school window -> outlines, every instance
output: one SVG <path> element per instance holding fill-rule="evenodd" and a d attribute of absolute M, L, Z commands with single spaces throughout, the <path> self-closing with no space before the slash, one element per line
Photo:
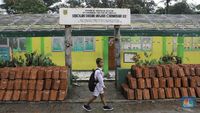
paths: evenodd
<path fill-rule="evenodd" d="M 122 37 L 121 40 L 122 49 L 125 51 L 135 50 L 134 51 L 144 50 L 146 51 L 151 50 L 152 46 L 152 38 L 150 37 Z"/>
<path fill-rule="evenodd" d="M 200 37 L 193 37 L 193 50 L 200 50 Z"/>
<path fill-rule="evenodd" d="M 125 51 L 134 50 L 141 50 L 141 38 L 139 37 L 122 37 L 121 40 L 122 49 Z"/>
<path fill-rule="evenodd" d="M 24 38 L 18 38 L 18 47 L 20 51 L 26 51 L 26 39 Z"/>
<path fill-rule="evenodd" d="M 72 46 L 73 51 L 77 52 L 84 51 L 95 51 L 95 46 L 94 41 L 95 37 L 84 37 L 79 36 L 71 38 L 73 39 L 73 48 Z"/>
<path fill-rule="evenodd" d="M 185 38 L 184 39 L 184 49 L 187 51 L 195 51 L 200 50 L 200 37 L 187 37 Z"/>
<path fill-rule="evenodd" d="M 64 37 L 53 37 L 52 40 L 52 51 L 64 51 Z"/>
<path fill-rule="evenodd" d="M 146 50 L 144 51 L 148 50 L 146 51 L 151 50 L 152 46 L 152 38 L 150 37 L 141 37 L 142 49 L 142 50 Z"/>
<path fill-rule="evenodd" d="M 9 46 L 15 51 L 17 51 L 18 47 L 18 39 L 17 38 L 13 38 L 13 37 L 9 39 Z"/>
<path fill-rule="evenodd" d="M 4 37 L 0 37 L 0 46 L 9 46 L 9 39 Z"/>

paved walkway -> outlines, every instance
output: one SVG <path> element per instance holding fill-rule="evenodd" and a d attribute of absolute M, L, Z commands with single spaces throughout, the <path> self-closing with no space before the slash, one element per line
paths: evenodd
<path fill-rule="evenodd" d="M 200 105 L 198 102 L 197 107 L 187 110 L 178 110 L 177 107 L 180 106 L 180 102 L 177 100 L 166 100 L 150 101 L 152 100 L 146 101 L 127 101 L 115 87 L 114 82 L 106 82 L 107 90 L 105 94 L 107 98 L 108 104 L 113 106 L 115 110 L 111 111 L 106 111 L 106 112 L 102 110 L 102 104 L 100 103 L 100 99 L 96 100 L 92 105 L 93 111 L 89 113 L 92 113 L 200 113 Z M 73 90 L 69 92 L 68 96 L 65 101 L 61 102 L 41 102 L 37 103 L 33 102 L 4 102 L 0 102 L 0 113 L 88 113 L 84 110 L 82 109 L 82 105 L 86 102 L 91 95 L 87 87 L 87 82 L 81 82 L 79 83 L 80 87 L 74 86 L 73 85 Z"/>

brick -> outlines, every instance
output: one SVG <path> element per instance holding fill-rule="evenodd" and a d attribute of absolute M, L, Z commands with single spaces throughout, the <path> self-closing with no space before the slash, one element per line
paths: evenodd
<path fill-rule="evenodd" d="M 9 75 L 9 68 L 3 68 L 3 69 L 0 76 L 1 79 L 8 79 Z"/>
<path fill-rule="evenodd" d="M 152 88 L 150 89 L 151 99 L 158 99 L 158 89 L 156 88 Z"/>
<path fill-rule="evenodd" d="M 188 81 L 187 77 L 182 77 L 182 86 L 184 87 L 188 87 Z"/>
<path fill-rule="evenodd" d="M 150 67 L 149 72 L 150 72 L 150 76 L 151 78 L 156 77 L 156 71 L 155 67 Z"/>
<path fill-rule="evenodd" d="M 14 80 L 9 80 L 8 82 L 7 89 L 10 90 L 14 89 Z"/>
<path fill-rule="evenodd" d="M 171 97 L 172 99 L 173 95 L 172 88 L 165 88 L 166 98 L 170 99 Z"/>
<path fill-rule="evenodd" d="M 190 69 L 191 74 L 190 72 L 190 75 L 195 76 L 196 75 L 195 70 L 194 66 L 193 68 L 192 66 Z"/>
<path fill-rule="evenodd" d="M 29 80 L 28 87 L 29 90 L 35 90 L 36 88 L 36 80 Z"/>
<path fill-rule="evenodd" d="M 23 101 L 27 100 L 28 95 L 28 91 L 26 90 L 22 90 L 20 96 L 20 100 Z"/>
<path fill-rule="evenodd" d="M 174 78 L 174 86 L 178 88 L 182 87 L 181 86 L 181 78 Z"/>
<path fill-rule="evenodd" d="M 198 68 L 200 67 L 196 68 L 196 75 L 199 76 L 200 76 L 200 68 Z"/>
<path fill-rule="evenodd" d="M 5 90 L 7 87 L 8 83 L 8 79 L 1 79 L 0 84 L 0 88 L 1 90 Z"/>
<path fill-rule="evenodd" d="M 145 82 L 144 78 L 139 78 L 138 80 L 138 84 L 137 85 L 139 89 L 144 89 L 145 87 Z"/>
<path fill-rule="evenodd" d="M 54 69 L 52 75 L 52 79 L 59 79 L 59 72 L 60 74 L 59 70 Z"/>
<path fill-rule="evenodd" d="M 151 78 L 150 80 L 150 78 L 146 78 L 145 81 L 146 88 L 152 88 Z"/>
<path fill-rule="evenodd" d="M 67 69 L 63 70 L 65 69 L 61 70 L 60 71 L 60 79 L 67 79 Z"/>
<path fill-rule="evenodd" d="M 60 80 L 53 80 L 52 87 L 53 90 L 58 90 L 60 86 Z"/>
<path fill-rule="evenodd" d="M 38 74 L 37 79 L 42 80 L 45 78 L 45 73 L 44 69 L 40 69 L 39 71 L 38 69 Z"/>
<path fill-rule="evenodd" d="M 136 89 L 137 87 L 137 82 L 136 78 L 134 78 L 130 75 L 127 76 L 129 87 L 132 89 Z"/>
<path fill-rule="evenodd" d="M 35 92 L 34 90 L 28 90 L 28 101 L 33 101 L 34 100 Z"/>
<path fill-rule="evenodd" d="M 20 95 L 21 91 L 19 90 L 14 90 L 12 98 L 12 100 L 17 101 L 20 99 Z"/>
<path fill-rule="evenodd" d="M 22 79 L 23 78 L 23 74 L 24 72 L 23 68 L 17 68 L 17 70 L 16 74 L 15 79 Z"/>
<path fill-rule="evenodd" d="M 165 93 L 164 88 L 158 88 L 158 91 L 159 99 L 165 99 Z"/>
<path fill-rule="evenodd" d="M 195 88 L 196 92 L 196 96 L 199 97 L 200 97 L 200 87 L 197 87 Z"/>
<path fill-rule="evenodd" d="M 167 87 L 170 88 L 174 87 L 174 85 L 173 78 L 171 77 L 169 78 L 167 78 Z"/>
<path fill-rule="evenodd" d="M 143 76 L 145 78 L 149 78 L 150 77 L 149 68 L 148 67 L 144 67 L 142 70 Z"/>
<path fill-rule="evenodd" d="M 28 80 L 22 80 L 22 85 L 21 89 L 23 90 L 27 90 L 28 88 Z"/>
<path fill-rule="evenodd" d="M 121 83 L 122 93 L 127 100 L 128 98 L 128 92 L 129 86 L 125 83 L 123 83 L 122 85 Z"/>
<path fill-rule="evenodd" d="M 170 68 L 168 66 L 164 65 L 162 66 L 163 72 L 164 77 L 170 77 Z"/>
<path fill-rule="evenodd" d="M 166 78 L 162 77 L 160 78 L 159 79 L 159 87 L 161 88 L 165 88 L 166 86 Z"/>
<path fill-rule="evenodd" d="M 30 77 L 32 67 L 26 67 L 25 69 L 24 67 L 23 79 L 29 79 L 29 75 Z"/>
<path fill-rule="evenodd" d="M 195 87 L 197 86 L 196 82 L 196 78 L 194 77 L 190 77 L 189 80 L 189 86 L 194 88 Z"/>
<path fill-rule="evenodd" d="M 188 97 L 188 93 L 187 88 L 180 88 L 181 96 L 184 97 Z"/>
<path fill-rule="evenodd" d="M 49 79 L 52 78 L 52 73 L 53 71 L 49 69 L 47 70 L 45 70 L 45 79 Z"/>
<path fill-rule="evenodd" d="M 177 77 L 178 75 L 178 67 L 177 66 L 172 64 L 171 66 L 170 64 L 171 76 L 173 77 Z"/>
<path fill-rule="evenodd" d="M 45 82 L 44 89 L 49 90 L 50 90 L 52 85 L 50 84 L 52 84 L 52 80 L 50 79 L 46 79 Z"/>
<path fill-rule="evenodd" d="M 185 75 L 183 68 L 179 68 L 178 71 L 178 77 L 184 77 Z"/>
<path fill-rule="evenodd" d="M 175 99 L 180 98 L 180 93 L 178 88 L 173 88 L 173 94 L 174 98 L 177 98 Z"/>
<path fill-rule="evenodd" d="M 37 80 L 36 85 L 36 90 L 43 90 L 44 82 L 44 80 Z"/>
<path fill-rule="evenodd" d="M 67 90 L 67 88 L 68 84 L 66 79 L 62 79 L 61 81 L 60 79 L 60 85 L 59 89 L 62 90 Z"/>
<path fill-rule="evenodd" d="M 199 86 L 200 86 L 200 77 L 196 76 L 196 85 Z"/>
<path fill-rule="evenodd" d="M 58 91 L 56 90 L 52 90 L 51 89 L 50 94 L 49 100 L 51 101 L 55 101 L 57 99 L 57 95 Z"/>
<path fill-rule="evenodd" d="M 152 78 L 152 82 L 153 88 L 159 88 L 159 82 L 158 78 Z"/>
<path fill-rule="evenodd" d="M 0 101 L 2 101 L 5 94 L 5 90 L 0 90 Z"/>
<path fill-rule="evenodd" d="M 33 68 L 31 71 L 31 73 L 29 77 L 29 79 L 31 79 L 36 80 L 37 78 L 38 69 L 37 68 Z"/>
<path fill-rule="evenodd" d="M 184 66 L 183 68 L 186 76 L 190 76 L 190 67 L 188 66 Z"/>
<path fill-rule="evenodd" d="M 156 66 L 156 73 L 157 77 L 163 77 L 163 74 L 162 67 L 158 66 Z"/>
<path fill-rule="evenodd" d="M 134 67 L 135 74 L 136 78 L 141 78 L 142 76 L 142 68 L 140 67 Z"/>
<path fill-rule="evenodd" d="M 17 90 L 21 89 L 22 81 L 22 80 L 17 79 L 16 81 L 15 79 L 14 88 L 16 90 Z"/>
<path fill-rule="evenodd" d="M 3 100 L 6 101 L 10 101 L 12 97 L 13 93 L 13 90 L 7 90 L 5 93 Z"/>
<path fill-rule="evenodd" d="M 194 88 L 188 88 L 188 95 L 191 97 L 196 97 L 196 93 Z"/>
<path fill-rule="evenodd" d="M 68 93 L 64 90 L 59 90 L 58 92 L 58 96 L 57 100 L 62 101 L 64 100 L 67 94 Z"/>
<path fill-rule="evenodd" d="M 43 91 L 41 91 L 37 90 L 35 94 L 35 97 L 34 101 L 41 101 L 42 99 L 42 97 Z"/>
<path fill-rule="evenodd" d="M 142 89 L 137 89 L 136 88 L 135 93 L 136 100 L 142 100 L 143 98 L 143 93 Z"/>
<path fill-rule="evenodd" d="M 42 100 L 44 101 L 48 101 L 49 100 L 50 92 L 49 90 L 44 90 L 42 96 Z"/>
<path fill-rule="evenodd" d="M 145 100 L 149 100 L 150 98 L 150 94 L 149 89 L 144 89 L 143 92 L 143 99 Z"/>
<path fill-rule="evenodd" d="M 7 77 L 11 80 L 14 80 L 15 78 L 16 72 L 15 68 L 12 68 L 9 73 L 9 77 Z"/>

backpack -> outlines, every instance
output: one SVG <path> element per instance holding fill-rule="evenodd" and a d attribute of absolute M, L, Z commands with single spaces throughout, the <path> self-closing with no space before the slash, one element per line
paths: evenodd
<path fill-rule="evenodd" d="M 98 82 L 98 80 L 95 80 L 95 71 L 99 69 L 94 70 L 93 68 L 93 71 L 91 75 L 90 74 L 90 78 L 88 82 L 88 87 L 91 92 L 94 92 L 96 85 Z"/>

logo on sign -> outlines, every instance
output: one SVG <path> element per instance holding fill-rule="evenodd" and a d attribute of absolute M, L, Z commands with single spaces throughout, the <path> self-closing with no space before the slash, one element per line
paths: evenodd
<path fill-rule="evenodd" d="M 63 15 L 67 15 L 68 13 L 68 11 L 67 10 L 63 10 Z"/>

